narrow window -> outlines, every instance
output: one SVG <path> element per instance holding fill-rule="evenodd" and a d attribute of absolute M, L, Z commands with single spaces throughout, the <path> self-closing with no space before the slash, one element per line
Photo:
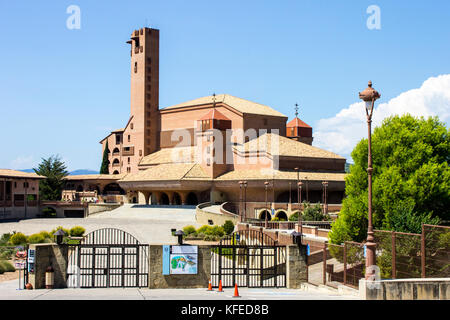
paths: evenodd
<path fill-rule="evenodd" d="M 135 62 L 134 68 L 134 72 L 137 73 L 137 62 Z"/>

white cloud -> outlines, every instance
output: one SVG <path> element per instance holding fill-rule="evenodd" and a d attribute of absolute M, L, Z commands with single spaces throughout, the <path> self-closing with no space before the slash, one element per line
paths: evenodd
<path fill-rule="evenodd" d="M 35 164 L 35 162 L 33 156 L 20 156 L 10 162 L 10 168 L 16 170 L 31 169 Z"/>
<path fill-rule="evenodd" d="M 431 77 L 425 81 L 420 88 L 407 91 L 390 100 L 386 103 L 376 105 L 373 115 L 373 127 L 381 125 L 383 119 L 392 115 L 400 115 L 408 113 L 414 116 L 438 116 L 441 121 L 448 122 L 450 115 L 450 74 Z M 334 152 L 346 157 L 351 162 L 350 153 L 358 142 L 363 138 L 367 138 L 367 122 L 363 102 L 357 102 L 342 110 L 333 117 L 319 120 L 314 135 L 314 145 Z"/>

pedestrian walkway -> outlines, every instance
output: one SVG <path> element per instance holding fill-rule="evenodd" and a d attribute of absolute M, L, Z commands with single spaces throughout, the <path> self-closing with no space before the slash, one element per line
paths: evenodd
<path fill-rule="evenodd" d="M 0 283 L 0 300 L 90 300 L 94 299 L 99 300 L 229 300 L 237 301 L 244 300 L 358 300 L 358 297 L 351 295 L 343 295 L 325 290 L 308 288 L 308 290 L 278 289 L 265 289 L 239 288 L 239 294 L 242 298 L 233 298 L 234 288 L 226 288 L 222 293 L 215 290 L 211 292 L 207 291 L 206 288 L 194 289 L 164 289 L 130 288 L 84 289 L 58 289 L 48 290 L 44 289 L 36 290 L 17 290 L 18 286 L 18 280 Z"/>

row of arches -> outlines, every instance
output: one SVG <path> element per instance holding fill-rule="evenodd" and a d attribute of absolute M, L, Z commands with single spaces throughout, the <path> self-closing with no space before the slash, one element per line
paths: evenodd
<path fill-rule="evenodd" d="M 267 220 L 270 221 L 272 218 L 271 213 L 267 210 L 263 209 L 259 214 L 258 218 L 265 221 L 267 216 Z M 275 217 L 279 218 L 282 221 L 288 221 L 288 216 L 287 212 L 283 210 L 280 210 L 276 212 Z"/>
<path fill-rule="evenodd" d="M 177 192 L 165 192 L 161 191 L 154 194 L 154 198 L 152 193 L 146 194 L 146 203 L 150 203 L 152 201 L 149 199 L 154 199 L 158 205 L 189 205 L 193 206 L 199 204 L 199 200 L 195 192 L 190 192 L 185 195 Z M 183 203 L 183 195 L 185 198 Z"/>

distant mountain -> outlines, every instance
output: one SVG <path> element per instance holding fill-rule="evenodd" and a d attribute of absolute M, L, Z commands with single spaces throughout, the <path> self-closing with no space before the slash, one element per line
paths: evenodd
<path fill-rule="evenodd" d="M 95 174 L 99 174 L 99 171 L 92 170 L 88 169 L 80 169 L 69 172 L 69 175 L 80 175 Z"/>
<path fill-rule="evenodd" d="M 80 169 L 76 170 L 69 172 L 69 175 L 78 175 L 95 174 L 99 174 L 99 171 L 96 171 L 88 169 Z M 34 173 L 34 170 L 32 169 L 25 169 L 23 170 L 19 170 L 19 171 L 31 173 Z"/>

